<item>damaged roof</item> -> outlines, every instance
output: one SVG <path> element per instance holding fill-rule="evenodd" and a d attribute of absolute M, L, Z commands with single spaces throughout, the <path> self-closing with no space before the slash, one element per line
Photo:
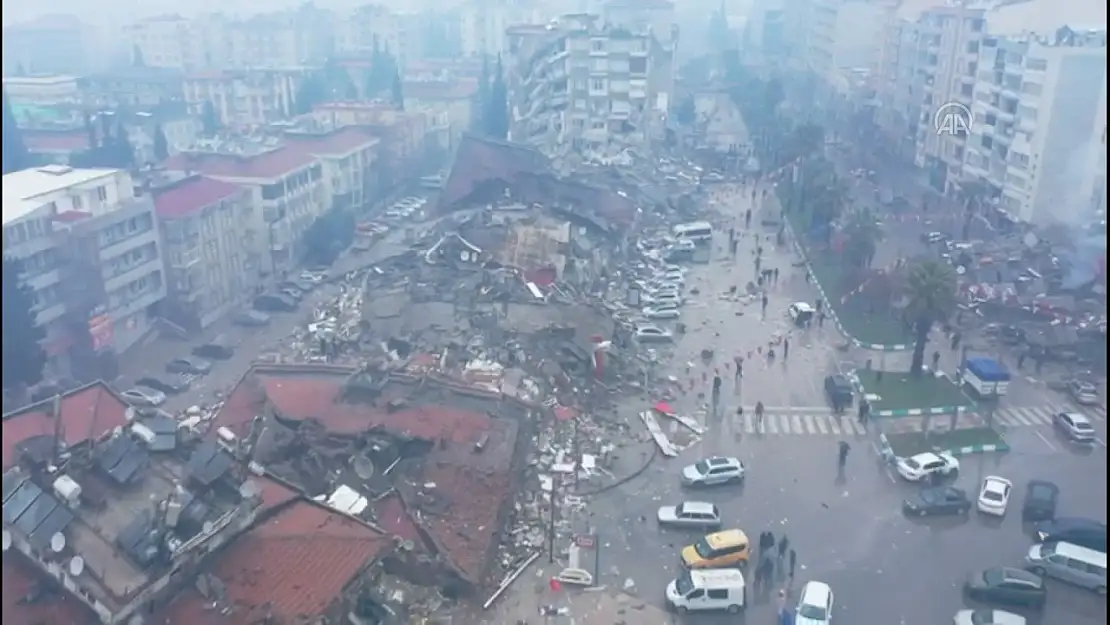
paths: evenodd
<path fill-rule="evenodd" d="M 33 625 L 37 624 L 62 625 L 90 625 L 99 621 L 95 614 L 84 604 L 63 591 L 43 593 L 41 584 L 56 584 L 56 582 L 47 581 L 23 556 L 4 553 L 2 569 L 2 616 L 5 623 L 11 623 Z M 30 596 L 39 596 L 37 601 L 23 601 Z"/>
<path fill-rule="evenodd" d="M 476 192 L 482 183 L 491 180 L 500 180 L 511 186 L 522 173 L 543 173 L 549 170 L 548 159 L 540 152 L 530 147 L 466 133 L 460 141 L 452 167 L 439 199 L 441 211 L 445 213 L 455 210 L 457 204 Z"/>
<path fill-rule="evenodd" d="M 56 431 L 60 432 L 67 446 L 72 446 L 84 441 L 93 439 L 116 427 L 121 427 L 129 423 L 126 414 L 128 406 L 104 382 L 98 381 L 70 391 L 60 396 L 57 401 L 53 398 L 42 401 L 4 415 L 2 426 L 2 459 L 4 470 L 12 466 L 17 462 L 16 451 L 19 443 L 37 436 L 53 436 Z M 61 424 L 56 423 L 54 414 L 61 414 Z"/>
<path fill-rule="evenodd" d="M 330 432 L 351 434 L 377 429 L 401 436 L 435 442 L 410 484 L 397 486 L 403 501 L 388 501 L 377 509 L 378 519 L 388 530 L 411 540 L 416 533 L 400 516 L 406 513 L 409 521 L 424 529 L 436 550 L 442 553 L 461 576 L 474 584 L 483 583 L 497 545 L 504 513 L 511 504 L 513 482 L 511 478 L 518 428 L 515 420 L 490 416 L 504 400 L 498 394 L 454 386 L 427 378 L 421 383 L 387 383 L 377 401 L 349 403 L 343 400 L 344 386 L 353 370 L 334 366 L 331 376 L 308 366 L 257 365 L 232 392 L 213 425 L 244 433 L 263 404 L 268 404 L 281 419 L 314 421 Z"/>
<path fill-rule="evenodd" d="M 196 589 L 189 589 L 177 597 L 152 623 L 204 625 L 250 625 L 264 621 L 268 617 L 283 623 L 321 616 L 363 570 L 392 549 L 394 539 L 372 527 L 296 495 L 273 506 L 249 531 L 238 538 L 206 569 L 226 587 L 226 599 L 222 601 L 204 597 Z M 263 493 L 281 497 L 281 492 L 293 492 L 281 485 L 272 489 L 263 483 Z"/>

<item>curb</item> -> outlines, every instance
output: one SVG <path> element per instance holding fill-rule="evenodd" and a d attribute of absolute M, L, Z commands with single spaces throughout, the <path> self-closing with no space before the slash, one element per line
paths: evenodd
<path fill-rule="evenodd" d="M 658 456 L 659 451 L 657 445 L 652 445 L 652 453 L 644 464 L 630 474 L 610 484 L 589 491 L 575 492 L 574 495 L 584 497 L 598 495 L 614 489 L 627 483 L 644 473 Z"/>
<path fill-rule="evenodd" d="M 981 453 L 1001 452 L 1004 453 L 1010 451 L 1010 445 L 1004 443 L 967 446 L 958 448 L 953 448 L 944 450 L 945 453 L 957 456 Z"/>
<path fill-rule="evenodd" d="M 867 343 L 860 341 L 845 330 L 834 307 L 828 302 L 832 301 L 826 296 L 820 281 L 813 270 L 809 257 L 794 231 L 790 218 L 784 215 L 784 222 L 789 233 L 795 251 L 802 259 L 821 297 L 826 303 L 826 309 L 836 328 L 854 347 L 875 351 L 891 352 L 912 350 L 913 344 L 894 344 L 890 345 Z M 779 203 L 781 208 L 782 203 L 780 199 Z"/>
<path fill-rule="evenodd" d="M 961 410 L 965 407 L 957 406 L 947 406 L 945 407 L 936 407 L 925 409 L 907 409 L 885 410 L 876 411 L 872 413 L 872 417 L 893 417 L 916 416 L 930 415 L 951 414 Z"/>

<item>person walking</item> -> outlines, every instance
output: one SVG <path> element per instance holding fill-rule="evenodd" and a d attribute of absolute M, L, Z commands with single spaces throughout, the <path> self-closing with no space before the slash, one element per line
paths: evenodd
<path fill-rule="evenodd" d="M 846 462 L 850 449 L 850 445 L 845 441 L 840 441 L 839 445 L 838 460 L 838 466 L 841 470 L 845 468 Z"/>
<path fill-rule="evenodd" d="M 758 429 L 762 432 L 764 423 L 764 406 L 761 401 L 756 404 L 755 408 L 756 418 L 756 424 Z M 772 545 L 773 543 L 773 537 L 772 539 Z"/>
<path fill-rule="evenodd" d="M 789 539 L 785 534 L 780 540 L 778 544 L 778 560 L 782 563 L 785 559 L 786 555 L 789 548 Z"/>
<path fill-rule="evenodd" d="M 779 278 L 780 272 L 778 268 L 774 268 L 773 271 L 773 283 L 777 285 Z"/>
<path fill-rule="evenodd" d="M 784 339 L 782 345 L 783 358 L 783 362 L 786 362 L 788 358 L 789 352 L 790 343 L 788 339 Z"/>
<path fill-rule="evenodd" d="M 796 562 L 797 558 L 795 549 L 790 549 L 789 554 L 789 578 L 792 582 L 795 576 L 796 566 Z"/>
<path fill-rule="evenodd" d="M 743 357 L 739 355 L 736 355 L 733 360 L 735 368 L 734 369 L 734 381 L 738 382 L 743 376 Z"/>
<path fill-rule="evenodd" d="M 769 301 L 769 299 L 766 293 L 764 293 L 761 300 L 762 315 L 765 319 Z"/>

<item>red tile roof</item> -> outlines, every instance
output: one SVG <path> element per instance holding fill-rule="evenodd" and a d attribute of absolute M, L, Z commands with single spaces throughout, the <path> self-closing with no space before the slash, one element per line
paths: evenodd
<path fill-rule="evenodd" d="M 65 441 L 69 446 L 94 438 L 116 427 L 127 425 L 125 413 L 127 405 L 102 382 L 97 382 L 62 396 L 60 410 Z M 53 435 L 56 429 L 54 417 L 50 416 L 53 400 L 47 400 L 3 416 L 2 431 L 2 460 L 5 470 L 16 462 L 15 450 L 18 443 L 32 437 L 42 435 Z"/>
<path fill-rule="evenodd" d="M 83 130 L 71 131 L 48 131 L 22 130 L 22 138 L 29 152 L 36 153 L 75 152 L 85 150 L 89 148 L 88 134 Z"/>
<path fill-rule="evenodd" d="M 539 174 L 548 170 L 548 159 L 530 147 L 467 134 L 461 140 L 450 172 L 439 200 L 441 211 L 447 212 L 461 208 L 458 204 L 466 199 L 487 181 L 496 179 L 511 185 L 524 174 Z"/>
<path fill-rule="evenodd" d="M 187 217 L 219 202 L 246 193 L 245 189 L 238 185 L 202 176 L 191 176 L 168 187 L 154 190 L 155 209 L 159 217 L 166 219 L 175 219 Z"/>
<path fill-rule="evenodd" d="M 386 533 L 414 543 L 418 545 L 423 544 L 423 539 L 418 528 L 411 518 L 408 510 L 400 496 L 392 495 L 376 504 L 374 509 L 376 522 Z"/>
<path fill-rule="evenodd" d="M 90 625 L 99 622 L 95 614 L 85 605 L 64 591 L 53 593 L 37 602 L 25 604 L 20 601 L 34 590 L 36 584 L 42 579 L 42 575 L 27 561 L 20 555 L 5 552 L 2 567 L 2 615 L 4 623 L 14 623 L 20 625 Z"/>
<path fill-rule="evenodd" d="M 346 586 L 367 566 L 387 553 L 393 546 L 393 539 L 368 526 L 303 499 L 298 499 L 274 510 L 271 517 L 238 538 L 221 553 L 208 570 L 226 585 L 229 611 L 209 609 L 209 602 L 193 590 L 184 591 L 152 623 L 203 625 L 252 625 L 262 622 L 268 611 L 280 623 L 300 622 L 296 619 L 322 615 L 333 602 L 341 597 Z"/>
<path fill-rule="evenodd" d="M 53 221 L 65 223 L 75 223 L 92 217 L 92 214 L 88 212 L 75 210 L 69 210 L 56 214 Z"/>
<path fill-rule="evenodd" d="M 296 134 L 290 134 L 286 137 L 291 147 L 313 155 L 326 155 L 333 156 L 346 155 L 358 149 L 364 148 L 371 144 L 375 144 L 379 141 L 368 132 L 354 127 L 346 127 L 326 135 Z"/>
<path fill-rule="evenodd" d="M 205 153 L 181 153 L 171 156 L 163 165 L 167 170 L 198 172 L 207 176 L 219 178 L 238 178 L 252 180 L 270 181 L 307 167 L 316 161 L 315 157 L 301 150 L 285 146 L 254 156 Z"/>

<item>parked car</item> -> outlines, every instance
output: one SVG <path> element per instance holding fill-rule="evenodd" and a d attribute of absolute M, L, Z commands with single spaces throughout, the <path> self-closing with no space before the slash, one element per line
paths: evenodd
<path fill-rule="evenodd" d="M 710 503 L 694 501 L 688 501 L 672 506 L 661 506 L 657 512 L 657 520 L 660 525 L 684 528 L 707 529 L 716 529 L 720 527 L 722 522 L 719 509 L 714 505 Z"/>
<path fill-rule="evenodd" d="M 809 323 L 816 312 L 814 308 L 807 303 L 803 302 L 795 302 L 788 307 L 788 314 L 792 322 L 799 327 L 805 326 Z"/>
<path fill-rule="evenodd" d="M 283 294 L 279 293 L 266 294 L 256 297 L 253 302 L 253 309 L 263 312 L 292 312 L 296 310 L 298 305 L 298 301 Z"/>
<path fill-rule="evenodd" d="M 834 595 L 829 585 L 819 581 L 810 581 L 805 584 L 799 594 L 799 601 L 795 613 L 794 625 L 831 625 L 832 617 L 834 602 Z"/>
<path fill-rule="evenodd" d="M 1100 403 L 1100 399 L 1097 388 L 1094 384 L 1083 380 L 1071 380 L 1068 384 L 1067 391 L 1076 404 L 1083 406 L 1097 405 Z"/>
<path fill-rule="evenodd" d="M 239 311 L 233 315 L 232 320 L 233 325 L 245 327 L 263 327 L 269 325 L 271 319 L 269 315 L 265 313 L 253 310 Z"/>
<path fill-rule="evenodd" d="M 673 340 L 672 333 L 662 328 L 655 326 L 641 326 L 635 329 L 635 337 L 638 341 L 646 343 L 651 342 L 669 342 Z"/>
<path fill-rule="evenodd" d="M 899 458 L 896 463 L 896 467 L 900 476 L 909 481 L 916 482 L 931 480 L 956 473 L 959 469 L 958 460 L 952 455 L 945 453 L 926 452 L 907 458 Z"/>
<path fill-rule="evenodd" d="M 191 385 L 188 379 L 182 376 L 170 376 L 163 378 L 151 377 L 147 376 L 136 380 L 135 384 L 139 387 L 143 387 L 155 390 L 167 395 L 175 395 L 188 391 Z"/>
<path fill-rule="evenodd" d="M 142 387 L 134 387 L 121 393 L 122 398 L 129 403 L 136 406 L 159 406 L 165 403 L 167 398 L 163 392 L 148 388 Z"/>
<path fill-rule="evenodd" d="M 1038 542 L 1066 542 L 1104 553 L 1106 552 L 1106 545 L 1107 529 L 1106 524 L 1092 519 L 1073 517 L 1064 517 L 1039 523 L 1035 529 L 1035 536 Z"/>
<path fill-rule="evenodd" d="M 699 487 L 741 482 L 745 476 L 745 467 L 739 459 L 734 457 L 722 457 L 716 456 L 707 458 L 696 463 L 685 467 L 682 471 L 682 485 L 690 487 Z"/>
<path fill-rule="evenodd" d="M 977 503 L 978 510 L 982 513 L 995 516 L 1004 516 L 1007 510 L 1009 498 L 1012 491 L 1012 483 L 1007 479 L 997 476 L 987 476 L 983 481 Z"/>
<path fill-rule="evenodd" d="M 1048 542 L 1031 546 L 1025 559 L 1026 565 L 1030 571 L 1040 576 L 1054 578 L 1084 588 L 1095 591 L 1099 595 L 1105 596 L 1107 589 L 1107 562 L 1106 553 L 1065 542 Z"/>
<path fill-rule="evenodd" d="M 1024 521 L 1037 522 L 1054 519 L 1060 490 L 1054 483 L 1040 480 L 1033 480 L 1027 483 L 1025 497 L 1022 510 L 1022 517 Z"/>
<path fill-rule="evenodd" d="M 181 357 L 168 362 L 165 368 L 168 373 L 183 373 L 201 375 L 209 373 L 212 368 L 212 364 L 205 360 L 195 357 Z"/>
<path fill-rule="evenodd" d="M 278 292 L 283 295 L 295 301 L 299 302 L 304 298 L 304 293 L 298 288 L 294 286 L 290 286 L 292 287 L 280 288 Z"/>
<path fill-rule="evenodd" d="M 972 574 L 964 584 L 964 590 L 969 598 L 977 600 L 1008 605 L 1019 605 L 1039 608 L 1044 606 L 1046 598 L 1046 590 L 1043 578 L 1027 571 L 1009 567 L 992 567 L 980 572 Z"/>
<path fill-rule="evenodd" d="M 674 307 L 665 307 L 661 308 L 647 307 L 642 310 L 642 314 L 645 319 L 654 320 L 671 320 L 679 318 L 681 314 L 679 309 Z"/>
<path fill-rule="evenodd" d="M 946 487 L 927 488 L 922 490 L 914 496 L 906 499 L 903 503 L 903 512 L 908 515 L 919 516 L 934 516 L 954 514 L 967 514 L 971 508 L 971 503 L 964 489 L 948 486 Z"/>
<path fill-rule="evenodd" d="M 1062 412 L 1055 415 L 1054 420 L 1054 424 L 1057 429 L 1072 442 L 1087 444 L 1093 443 L 1095 438 L 1095 430 L 1089 418 L 1082 414 L 1074 412 Z"/>
<path fill-rule="evenodd" d="M 977 610 L 962 610 L 956 613 L 953 621 L 954 625 L 1026 625 L 1026 619 L 1022 616 L 1001 610 L 985 609 Z"/>
<path fill-rule="evenodd" d="M 850 380 L 845 376 L 840 374 L 826 376 L 824 383 L 825 394 L 831 403 L 837 403 L 838 399 L 841 406 L 851 406 L 853 402 L 854 387 Z"/>
<path fill-rule="evenodd" d="M 233 345 L 227 336 L 221 334 L 216 336 L 210 341 L 196 347 L 191 351 L 192 355 L 202 358 L 209 361 L 218 360 L 229 360 L 234 354 L 234 349 Z"/>

